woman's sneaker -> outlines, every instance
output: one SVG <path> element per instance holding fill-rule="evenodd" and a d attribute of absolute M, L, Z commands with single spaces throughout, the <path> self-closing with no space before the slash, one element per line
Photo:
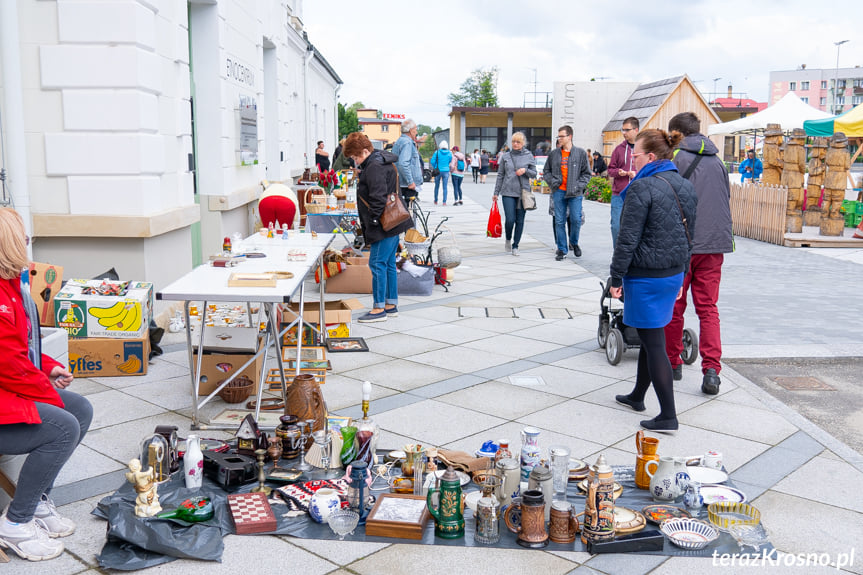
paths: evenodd
<path fill-rule="evenodd" d="M 0 517 L 0 547 L 10 549 L 23 558 L 30 561 L 39 561 L 52 559 L 62 554 L 64 547 L 62 542 L 51 539 L 42 524 L 33 519 L 26 523 L 11 525 L 6 518 L 6 511 Z"/>
<path fill-rule="evenodd" d="M 46 531 L 51 538 L 65 537 L 74 533 L 76 526 L 72 520 L 63 517 L 58 513 L 52 500 L 45 495 L 43 495 L 36 509 L 34 516 L 35 520 L 43 525 Z"/>

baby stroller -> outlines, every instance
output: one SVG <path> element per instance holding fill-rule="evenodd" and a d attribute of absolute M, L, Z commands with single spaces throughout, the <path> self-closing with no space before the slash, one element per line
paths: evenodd
<path fill-rule="evenodd" d="M 606 283 L 599 282 L 603 289 L 600 302 L 601 308 L 597 333 L 597 341 L 600 347 L 605 349 L 608 362 L 612 365 L 617 365 L 621 360 L 626 349 L 636 348 L 640 347 L 640 340 L 636 329 L 623 323 L 623 308 L 611 309 L 610 285 L 611 281 L 609 277 Z M 685 328 L 683 332 L 683 351 L 680 357 L 686 365 L 694 364 L 698 356 L 698 335 L 690 328 Z"/>

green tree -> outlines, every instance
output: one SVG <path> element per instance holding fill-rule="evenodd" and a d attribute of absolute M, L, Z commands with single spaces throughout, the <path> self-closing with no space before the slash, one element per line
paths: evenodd
<path fill-rule="evenodd" d="M 425 131 L 422 131 L 418 125 L 418 136 L 427 135 L 425 142 L 419 147 L 419 152 L 422 157 L 427 160 L 432 156 L 437 147 L 434 138 L 432 134 L 442 130 L 442 128 L 438 127 L 433 130 L 429 126 L 421 125 Z"/>
<path fill-rule="evenodd" d="M 350 133 L 359 131 L 359 125 L 357 117 L 357 110 L 365 107 L 361 102 L 356 102 L 346 108 L 342 103 L 338 103 L 338 116 L 339 140 L 345 137 Z"/>
<path fill-rule="evenodd" d="M 459 91 L 449 94 L 448 101 L 451 106 L 488 107 L 498 107 L 497 86 L 499 69 L 495 66 L 490 68 L 482 68 L 474 70 L 466 80 L 461 85 Z"/>

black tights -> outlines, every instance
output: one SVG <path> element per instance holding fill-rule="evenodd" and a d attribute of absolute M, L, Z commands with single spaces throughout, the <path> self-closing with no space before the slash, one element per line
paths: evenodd
<path fill-rule="evenodd" d="M 641 344 L 638 361 L 636 384 L 634 389 L 628 396 L 635 401 L 643 401 L 652 380 L 660 406 L 660 413 L 657 419 L 672 419 L 676 417 L 673 388 L 672 371 L 671 365 L 666 352 L 664 328 L 637 328 Z"/>

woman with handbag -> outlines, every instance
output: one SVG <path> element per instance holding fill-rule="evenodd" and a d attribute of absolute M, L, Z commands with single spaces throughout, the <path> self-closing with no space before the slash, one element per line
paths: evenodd
<path fill-rule="evenodd" d="M 359 131 L 348 135 L 345 142 L 343 153 L 354 161 L 360 172 L 357 193 L 359 201 L 358 210 L 365 240 L 370 246 L 369 266 L 372 273 L 373 309 L 359 318 L 357 322 L 364 323 L 381 322 L 398 315 L 398 294 L 396 258 L 399 242 L 399 235 L 414 226 L 400 192 L 398 174 L 395 164 L 399 157 L 388 151 L 375 150 L 369 138 Z"/>
<path fill-rule="evenodd" d="M 642 428 L 657 431 L 673 431 L 678 429 L 675 407 L 671 365 L 666 352 L 664 329 L 671 319 L 675 302 L 682 294 L 683 279 L 689 265 L 691 248 L 691 232 L 695 227 L 697 197 L 692 184 L 681 176 L 671 160 L 674 151 L 683 136 L 675 130 L 670 135 L 661 130 L 649 129 L 638 133 L 632 156 L 637 175 L 621 193 L 623 200 L 620 231 L 615 248 L 610 270 L 610 295 L 616 299 L 625 294 L 623 319 L 624 323 L 637 329 L 641 343 L 634 389 L 627 395 L 617 395 L 614 400 L 639 412 L 645 410 L 644 397 L 652 382 L 660 405 L 660 414 L 653 419 L 641 421 Z"/>
<path fill-rule="evenodd" d="M 512 137 L 512 149 L 501 156 L 494 192 L 495 203 L 499 195 L 503 197 L 503 208 L 505 220 L 505 251 L 511 252 L 513 256 L 518 256 L 518 247 L 523 232 L 526 209 L 535 209 L 536 205 L 530 187 L 530 179 L 536 177 L 537 172 L 535 158 L 525 147 L 526 138 L 522 132 L 515 132 Z M 531 201 L 533 205 L 525 205 Z"/>

